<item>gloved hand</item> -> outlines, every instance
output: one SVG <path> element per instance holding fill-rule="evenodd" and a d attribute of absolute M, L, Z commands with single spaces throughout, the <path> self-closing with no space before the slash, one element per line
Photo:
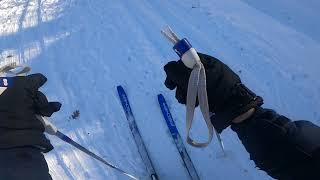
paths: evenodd
<path fill-rule="evenodd" d="M 49 117 L 55 112 L 59 111 L 61 107 L 61 103 L 57 102 L 48 102 L 48 100 L 46 96 L 40 91 L 38 89 L 42 86 L 44 85 L 47 80 L 47 79 L 44 75 L 40 74 L 33 74 L 28 76 L 27 77 L 29 82 L 31 86 L 30 88 L 30 92 L 33 100 L 34 110 L 35 114 L 43 116 Z"/>
<path fill-rule="evenodd" d="M 229 67 L 217 59 L 208 55 L 198 53 L 199 57 L 205 68 L 206 76 L 209 108 L 210 112 L 215 114 L 211 119 L 212 123 L 218 132 L 221 133 L 223 129 L 231 125 L 233 119 L 246 112 L 250 109 L 262 105 L 263 101 L 261 97 L 257 96 L 242 84 L 239 76 L 232 71 Z M 177 61 L 172 61 L 165 65 L 164 69 L 167 75 L 165 82 L 166 87 L 172 90 L 176 88 L 176 98 L 180 104 L 186 104 L 187 91 L 190 74 L 192 70 L 186 67 L 181 60 Z"/>
<path fill-rule="evenodd" d="M 36 117 L 36 115 L 46 116 L 49 117 L 55 112 L 59 111 L 62 103 L 56 102 L 49 102 L 44 94 L 38 90 L 48 80 L 45 76 L 41 74 L 33 74 L 26 76 L 4 77 L 0 78 L 3 82 L 1 87 L 6 89 L 0 94 L 0 110 L 1 108 L 0 116 L 1 122 L 0 127 L 14 128 L 19 129 L 29 128 L 40 129 L 38 128 L 44 129 L 42 124 Z"/>
<path fill-rule="evenodd" d="M 49 117 L 55 112 L 59 111 L 61 107 L 61 103 L 57 102 L 48 102 L 47 98 L 41 91 L 37 91 L 34 98 L 34 106 L 36 114 L 43 116 Z"/>

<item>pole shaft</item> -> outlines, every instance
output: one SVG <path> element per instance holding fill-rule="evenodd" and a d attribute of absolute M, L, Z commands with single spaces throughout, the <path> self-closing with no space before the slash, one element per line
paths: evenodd
<path fill-rule="evenodd" d="M 95 154 L 79 144 L 74 141 L 70 138 L 59 131 L 56 132 L 58 133 L 54 134 L 62 140 L 70 144 L 83 152 L 99 161 L 112 168 L 133 179 L 139 179 L 135 177 L 134 176 L 129 174 L 121 169 L 109 163 L 102 158 Z"/>

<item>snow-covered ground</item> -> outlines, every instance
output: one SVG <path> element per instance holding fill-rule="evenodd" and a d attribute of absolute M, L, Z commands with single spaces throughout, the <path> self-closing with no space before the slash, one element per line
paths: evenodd
<path fill-rule="evenodd" d="M 43 90 L 51 100 L 60 100 L 63 104 L 62 110 L 53 116 L 52 121 L 65 133 L 75 140 L 119 167 L 142 178 L 147 176 L 144 166 L 139 156 L 116 92 L 116 85 L 123 85 L 127 92 L 139 127 L 157 171 L 161 179 L 189 179 L 163 119 L 157 101 L 156 95 L 161 92 L 165 95 L 181 135 L 185 138 L 185 108 L 174 100 L 174 93 L 166 89 L 163 84 L 165 75 L 161 67 L 169 61 L 178 59 L 170 45 L 160 34 L 160 29 L 169 24 L 181 37 L 188 37 L 197 50 L 218 57 L 236 71 L 250 88 L 265 99 L 264 107 L 273 108 L 279 112 L 294 119 L 306 119 L 320 125 L 320 85 L 319 74 L 320 40 L 319 1 L 277 0 L 268 1 L 256 0 L 117 0 L 1 0 L 0 5 L 0 66 L 13 61 L 30 65 L 34 72 L 40 72 L 46 75 L 49 80 Z M 228 157 L 223 158 L 216 140 L 206 149 L 198 149 L 186 145 L 191 158 L 202 180 L 231 180 L 235 179 L 248 180 L 264 180 L 271 179 L 264 172 L 257 170 L 235 134 L 230 129 L 221 134 L 227 150 Z M 54 137 L 49 137 L 56 148 L 46 155 L 52 177 L 56 180 L 67 180 L 72 179 L 81 180 L 128 179 Z M 192 135 L 200 139 L 206 136 L 205 126 L 198 112 Z M 75 110 L 80 110 L 80 117 L 76 119 L 69 118 Z"/>

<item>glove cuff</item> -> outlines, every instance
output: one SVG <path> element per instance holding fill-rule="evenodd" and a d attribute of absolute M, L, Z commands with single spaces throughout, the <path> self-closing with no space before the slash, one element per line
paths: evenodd
<path fill-rule="evenodd" d="M 263 104 L 263 100 L 262 97 L 258 96 L 241 83 L 239 83 L 234 86 L 231 91 L 231 95 L 227 99 L 225 104 L 223 108 L 219 108 L 219 110 L 216 110 L 215 115 L 211 117 L 211 121 L 215 128 L 216 128 L 217 132 L 221 133 L 223 130 L 232 124 L 232 120 L 241 115 L 245 113 L 250 109 L 259 107 Z"/>

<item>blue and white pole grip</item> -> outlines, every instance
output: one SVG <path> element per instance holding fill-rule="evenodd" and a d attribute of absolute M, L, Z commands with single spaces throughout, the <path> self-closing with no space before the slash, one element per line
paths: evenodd
<path fill-rule="evenodd" d="M 192 46 L 189 41 L 185 38 L 184 38 L 174 45 L 173 49 L 179 56 L 185 65 L 186 66 L 189 68 L 193 69 L 194 65 L 201 61 L 196 51 Z"/>
<path fill-rule="evenodd" d="M 198 63 L 200 62 L 200 59 L 196 51 L 192 46 L 189 41 L 185 38 L 184 38 L 180 40 L 177 36 L 168 25 L 166 28 L 165 28 L 161 31 L 164 36 L 170 41 L 174 44 L 173 50 L 174 48 L 174 50 L 178 55 L 181 59 L 185 66 L 191 69 Z"/>

